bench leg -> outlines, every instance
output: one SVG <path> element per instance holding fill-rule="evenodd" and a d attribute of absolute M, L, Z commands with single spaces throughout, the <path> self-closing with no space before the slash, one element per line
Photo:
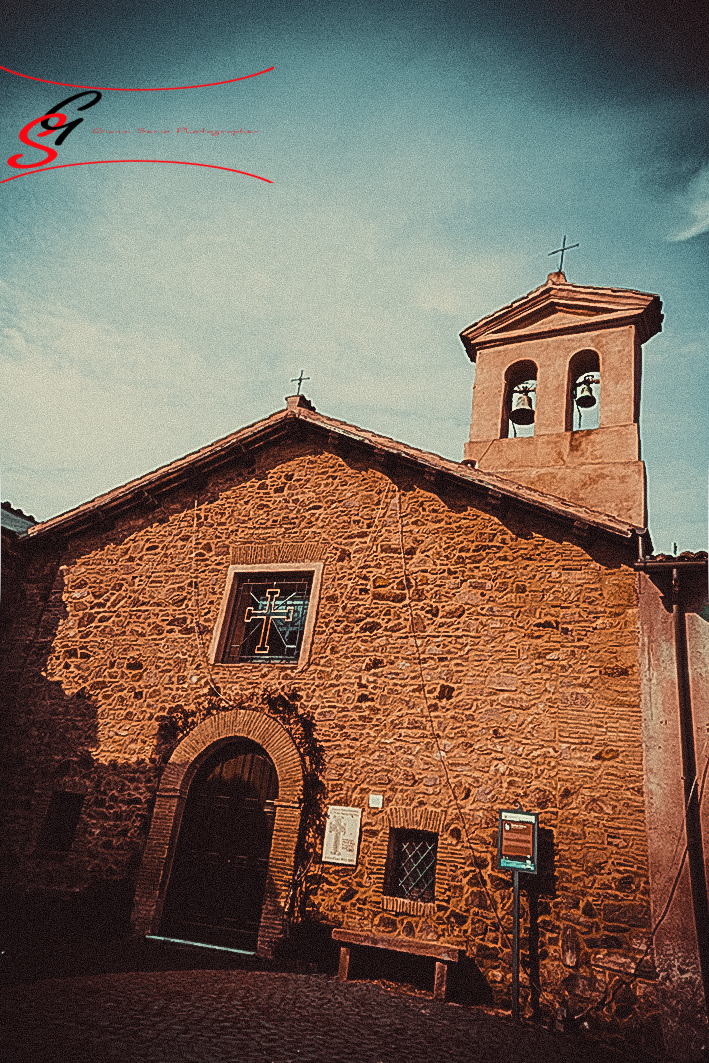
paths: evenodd
<path fill-rule="evenodd" d="M 434 995 L 434 999 L 441 1000 L 445 1000 L 447 980 L 448 964 L 442 961 L 437 961 L 435 967 Z"/>
<path fill-rule="evenodd" d="M 346 981 L 348 977 L 348 973 L 350 957 L 350 948 L 345 946 L 341 946 L 339 963 L 338 976 L 340 981 Z"/>

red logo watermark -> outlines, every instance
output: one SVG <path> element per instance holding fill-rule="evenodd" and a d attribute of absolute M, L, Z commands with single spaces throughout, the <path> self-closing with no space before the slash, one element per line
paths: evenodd
<path fill-rule="evenodd" d="M 77 106 L 77 111 L 83 111 L 97 104 L 105 91 L 122 91 L 127 92 L 178 91 L 227 84 L 257 76 L 272 71 L 274 66 L 255 73 L 224 81 L 197 85 L 157 88 L 133 89 L 98 87 L 56 82 L 23 74 L 0 65 L 0 69 L 24 78 L 49 84 L 61 85 L 85 90 L 68 98 L 50 109 L 43 115 L 27 123 L 18 134 L 22 144 L 41 150 L 47 157 L 23 162 L 27 157 L 21 152 L 8 158 L 7 163 L 11 168 L 28 171 L 0 180 L 1 184 L 35 173 L 69 167 L 130 162 L 184 165 L 218 169 L 251 177 L 269 183 L 274 183 L 267 178 L 229 167 L 178 160 L 158 159 L 121 159 L 97 160 L 49 166 L 59 155 L 55 148 L 60 146 L 72 130 L 85 119 L 77 118 L 69 122 L 62 108 L 85 96 L 94 96 L 90 101 Z M 39 124 L 45 131 L 32 134 L 38 138 L 42 138 L 58 132 L 54 148 L 29 139 L 29 133 Z M 236 136 L 236 130 L 207 131 L 213 135 L 229 132 Z M 139 132 L 152 132 L 140 128 Z M 104 132 L 95 128 L 92 132 Z M 253 132 L 241 129 L 237 132 Z M 55 124 L 49 124 L 54 118 Z"/>

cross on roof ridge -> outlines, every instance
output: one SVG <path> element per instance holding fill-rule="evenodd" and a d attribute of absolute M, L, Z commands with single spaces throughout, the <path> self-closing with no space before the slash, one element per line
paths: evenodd
<path fill-rule="evenodd" d="M 297 382 L 298 386 L 296 394 L 300 395 L 301 391 L 301 387 L 304 380 L 310 380 L 310 377 L 303 377 L 304 370 L 301 368 L 299 378 L 291 378 L 291 382 Z"/>
<path fill-rule="evenodd" d="M 565 251 L 581 246 L 577 243 L 573 245 L 566 245 L 566 234 L 564 234 L 562 242 L 562 247 L 547 254 L 550 256 L 560 253 L 561 257 L 559 263 L 558 272 L 563 272 L 563 262 Z"/>

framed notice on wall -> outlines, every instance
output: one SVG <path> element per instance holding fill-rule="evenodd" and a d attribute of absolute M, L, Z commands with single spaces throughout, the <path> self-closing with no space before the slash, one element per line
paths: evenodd
<path fill-rule="evenodd" d="M 525 872 L 531 874 L 537 874 L 537 852 L 538 814 L 525 812 L 520 810 L 501 810 L 499 814 L 498 849 L 498 866 L 501 870 L 506 869 Z"/>
<path fill-rule="evenodd" d="M 361 809 L 342 806 L 330 806 L 328 810 L 322 858 L 323 862 L 335 863 L 345 865 L 356 865 L 361 816 Z"/>

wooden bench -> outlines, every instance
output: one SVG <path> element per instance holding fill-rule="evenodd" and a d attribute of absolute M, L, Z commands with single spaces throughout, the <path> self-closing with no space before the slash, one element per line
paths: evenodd
<path fill-rule="evenodd" d="M 422 942 L 403 936 L 381 935 L 335 928 L 332 932 L 332 939 L 341 943 L 338 976 L 341 981 L 347 981 L 350 958 L 350 949 L 352 945 L 403 952 L 436 959 L 433 999 L 445 1000 L 449 964 L 458 962 L 462 950 L 453 946 L 442 945 L 434 942 Z"/>

